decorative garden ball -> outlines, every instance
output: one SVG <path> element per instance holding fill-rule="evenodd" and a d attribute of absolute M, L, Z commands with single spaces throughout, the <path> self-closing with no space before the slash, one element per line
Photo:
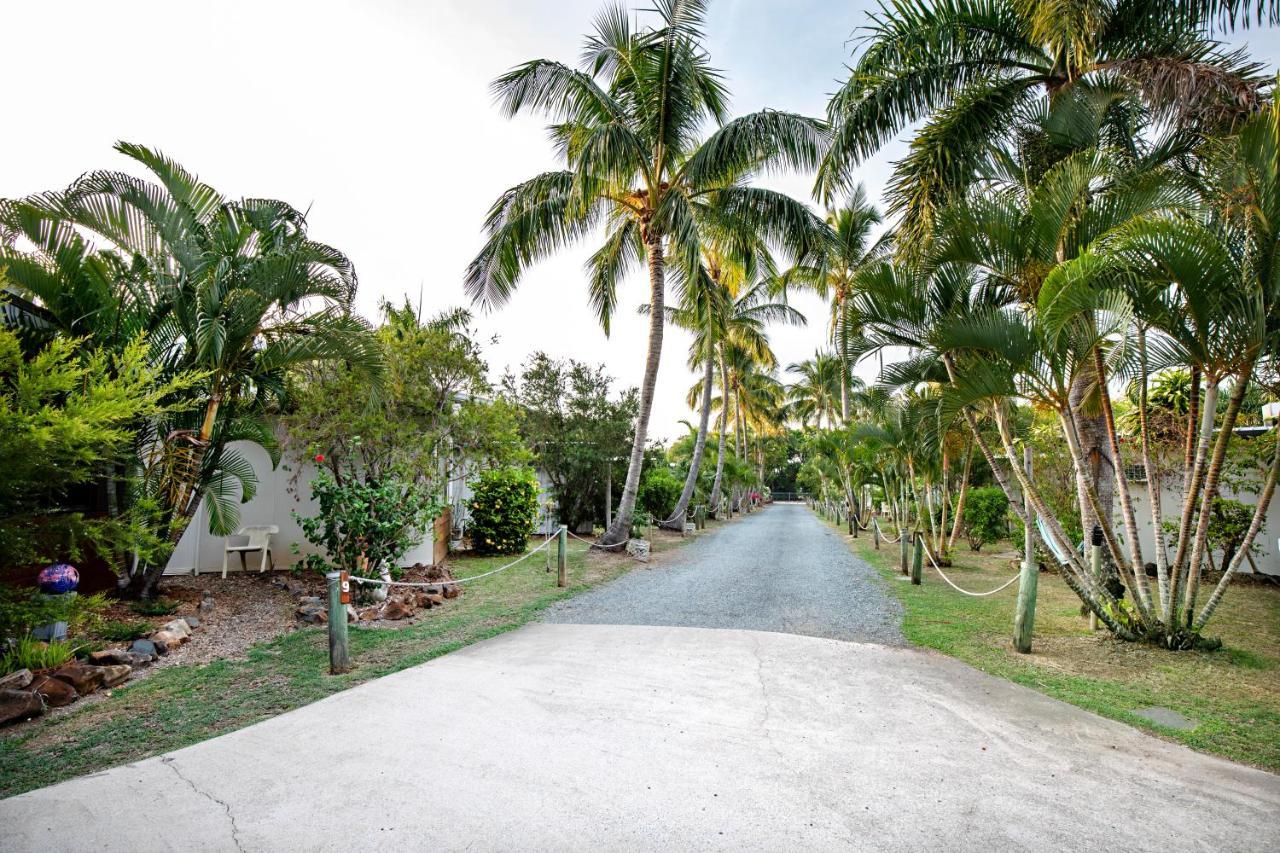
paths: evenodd
<path fill-rule="evenodd" d="M 76 568 L 68 564 L 55 564 L 47 567 L 39 573 L 38 582 L 41 591 L 47 594 L 63 594 L 76 589 L 79 581 L 79 575 Z"/>

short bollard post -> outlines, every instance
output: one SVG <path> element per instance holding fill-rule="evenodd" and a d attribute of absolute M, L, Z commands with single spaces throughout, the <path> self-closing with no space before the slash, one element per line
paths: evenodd
<path fill-rule="evenodd" d="M 873 536 L 873 542 L 875 550 L 880 550 L 880 533 L 878 524 L 873 516 L 871 525 Z"/>
<path fill-rule="evenodd" d="M 561 525 L 558 532 L 557 539 L 557 563 L 558 567 L 557 586 L 562 588 L 567 586 L 567 525 Z"/>
<path fill-rule="evenodd" d="M 904 576 L 909 574 L 909 541 L 908 532 L 906 528 L 899 528 L 899 534 L 900 556 L 900 571 Z"/>
<path fill-rule="evenodd" d="M 923 534 L 917 530 L 915 537 L 915 545 L 911 573 L 911 581 L 912 585 L 920 585 L 922 580 L 922 572 L 924 553 L 924 541 Z"/>
<path fill-rule="evenodd" d="M 328 616 L 330 667 L 331 674 L 347 673 L 351 668 L 348 640 L 347 605 L 350 600 L 350 584 L 347 572 L 326 572 L 328 588 Z"/>

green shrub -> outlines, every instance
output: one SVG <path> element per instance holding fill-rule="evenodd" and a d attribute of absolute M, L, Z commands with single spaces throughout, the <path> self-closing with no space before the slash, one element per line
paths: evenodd
<path fill-rule="evenodd" d="M 468 528 L 473 550 L 478 554 L 520 554 L 526 549 L 529 536 L 533 533 L 537 517 L 539 488 L 536 476 L 532 470 L 525 468 L 504 467 L 483 472 L 478 479 L 470 483 L 473 494 Z"/>
<path fill-rule="evenodd" d="M 1009 504 L 1007 497 L 1001 487 L 980 487 L 969 490 L 964 511 L 964 523 L 966 527 L 968 539 L 972 550 L 977 551 L 986 543 L 997 541 L 1008 534 L 1007 517 Z"/>
<path fill-rule="evenodd" d="M 0 586 L 0 642 L 6 639 L 20 639 L 31 633 L 32 629 L 39 626 L 61 621 L 68 623 L 68 632 L 74 634 L 93 626 L 100 620 L 100 613 L 109 604 L 103 594 L 87 596 L 77 595 L 43 595 L 36 587 L 10 588 Z"/>
<path fill-rule="evenodd" d="M 642 479 L 637 496 L 637 507 L 659 521 L 671 518 L 683 488 L 683 482 L 665 466 L 647 470 Z"/>
<path fill-rule="evenodd" d="M 141 621 L 106 620 L 96 631 L 97 635 L 105 640 L 113 642 L 127 642 L 147 636 L 152 630 L 150 625 Z"/>
<path fill-rule="evenodd" d="M 401 557 L 431 533 L 430 523 L 442 510 L 442 502 L 424 489 L 392 477 L 376 482 L 348 478 L 339 484 L 328 470 L 319 473 L 311 482 L 312 496 L 320 508 L 314 517 L 302 517 L 294 513 L 308 541 L 324 550 L 324 555 L 310 553 L 301 562 L 306 568 L 322 572 L 346 570 L 353 574 L 374 577 L 385 567 L 396 570 Z"/>
<path fill-rule="evenodd" d="M 47 643 L 35 640 L 29 634 L 12 642 L 6 652 L 0 656 L 0 676 L 22 669 L 36 671 L 56 668 L 71 660 L 76 650 L 69 641 L 52 641 Z"/>
<path fill-rule="evenodd" d="M 170 615 L 176 612 L 178 606 L 176 602 L 166 599 L 159 598 L 149 600 L 145 599 L 133 603 L 130 608 L 135 614 L 146 616 L 159 616 Z"/>

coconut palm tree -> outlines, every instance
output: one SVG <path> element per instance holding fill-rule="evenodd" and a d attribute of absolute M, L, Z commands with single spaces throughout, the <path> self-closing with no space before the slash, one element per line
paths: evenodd
<path fill-rule="evenodd" d="M 1185 132 L 1169 149 L 1187 152 L 1206 134 L 1234 125 L 1260 107 L 1269 80 L 1240 53 L 1227 50 L 1207 35 L 1210 22 L 1245 26 L 1251 18 L 1274 24 L 1280 21 L 1280 5 L 1272 0 L 1239 3 L 1234 0 L 1112 0 L 1068 6 L 1046 0 L 900 0 L 872 15 L 865 32 L 865 49 L 829 105 L 834 140 L 820 171 L 819 186 L 825 197 L 836 197 L 851 185 L 853 167 L 911 124 L 924 121 L 907 156 L 897 163 L 888 191 L 890 214 L 900 216 L 905 249 L 926 243 L 938 211 L 973 180 L 990 144 L 1037 120 L 1047 108 L 1075 98 L 1135 95 L 1146 109 Z M 1120 137 L 1135 112 L 1111 111 L 1107 121 L 1121 125 Z"/>
<path fill-rule="evenodd" d="M 766 328 L 772 321 L 803 325 L 805 317 L 784 302 L 775 301 L 769 285 L 763 282 L 743 286 L 741 266 L 725 264 L 721 258 L 709 256 L 709 262 L 700 273 L 700 285 L 683 287 L 685 301 L 678 307 L 668 309 L 668 321 L 693 333 L 689 354 L 689 368 L 703 370 L 702 379 L 689 391 L 689 406 L 697 406 L 699 417 L 694 448 L 682 493 L 670 520 L 663 525 L 682 530 L 687 509 L 695 490 L 705 448 L 713 402 L 714 375 L 722 342 L 727 342 L 752 354 L 763 367 L 771 370 L 778 363 L 769 344 Z M 717 475 L 723 472 L 724 409 L 722 405 Z M 713 485 L 713 495 L 720 485 L 718 475 Z"/>
<path fill-rule="evenodd" d="M 827 140 L 823 122 L 768 110 L 728 121 L 727 93 L 720 73 L 711 66 L 702 43 L 705 0 L 661 0 L 656 6 L 657 26 L 633 29 L 626 8 L 608 7 L 596 19 L 594 32 L 585 40 L 581 71 L 551 60 L 533 60 L 510 71 L 495 81 L 494 92 L 509 117 L 529 109 L 552 118 L 551 134 L 566 168 L 540 175 L 506 191 L 493 206 L 486 222 L 488 240 L 466 272 L 466 287 L 473 300 L 489 308 L 507 301 L 530 263 L 605 229 L 604 243 L 588 260 L 589 299 L 606 333 L 617 302 L 617 286 L 630 270 L 648 266 L 650 316 L 647 356 L 632 451 L 618 514 L 600 542 L 613 545 L 627 537 L 634 509 L 662 345 L 667 258 L 694 270 L 706 241 L 736 234 L 747 244 L 769 239 L 799 262 L 814 252 L 822 240 L 821 222 L 804 205 L 782 194 L 745 183 L 760 170 L 774 166 L 815 169 Z M 704 139 L 707 123 L 720 126 Z"/>
<path fill-rule="evenodd" d="M 791 407 L 791 415 L 805 425 L 812 424 L 822 430 L 824 416 L 827 428 L 835 428 L 849 382 L 860 383 L 855 377 L 844 377 L 844 365 L 839 356 L 819 349 L 812 358 L 788 365 L 785 371 L 799 378 L 788 387 L 788 397 Z"/>
<path fill-rule="evenodd" d="M 93 234 L 113 254 L 127 261 L 127 274 L 116 278 L 117 298 L 123 300 L 122 317 L 140 313 L 154 362 L 172 373 L 193 372 L 203 376 L 190 414 L 174 413 L 139 437 L 142 493 L 155 508 L 153 521 L 171 547 L 177 544 L 201 503 L 207 508 L 212 532 L 228 534 L 238 525 L 238 504 L 252 497 L 257 482 L 249 461 L 228 446 L 235 440 L 255 440 L 275 456 L 275 435 L 260 415 L 283 395 L 286 373 L 298 364 L 339 359 L 376 377 L 381 365 L 379 350 L 366 323 L 349 312 L 357 281 L 352 263 L 335 248 L 307 239 L 305 215 L 281 201 L 258 199 L 229 200 L 162 153 L 133 143 L 119 143 L 115 148 L 151 173 L 153 182 L 115 171 L 91 171 L 65 191 L 28 198 L 19 203 L 26 213 Z M 130 571 L 127 590 L 133 595 L 152 596 L 169 554 L 150 562 L 137 561 Z M 97 320 L 91 334 L 109 334 Z"/>
<path fill-rule="evenodd" d="M 827 222 L 832 231 L 832 239 L 827 250 L 816 265 L 792 267 L 781 279 L 786 286 L 796 285 L 813 290 L 820 297 L 831 302 L 828 339 L 841 363 L 840 411 L 842 421 L 847 422 L 850 416 L 850 380 L 857 355 L 854 350 L 859 337 L 855 316 L 848 308 L 858 272 L 883 255 L 891 244 L 889 231 L 872 240 L 872 230 L 882 222 L 880 212 L 868 201 L 863 185 L 858 185 L 844 206 L 827 214 Z"/>

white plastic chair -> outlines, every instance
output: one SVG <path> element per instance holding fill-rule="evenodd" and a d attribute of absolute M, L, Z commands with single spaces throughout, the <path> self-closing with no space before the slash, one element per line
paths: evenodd
<path fill-rule="evenodd" d="M 239 554 L 243 570 L 247 570 L 245 553 L 256 551 L 262 552 L 259 573 L 265 572 L 268 567 L 274 568 L 274 562 L 271 550 L 271 536 L 279 532 L 278 525 L 241 527 L 234 535 L 227 537 L 222 570 L 222 579 L 227 577 L 229 553 L 235 552 Z"/>

